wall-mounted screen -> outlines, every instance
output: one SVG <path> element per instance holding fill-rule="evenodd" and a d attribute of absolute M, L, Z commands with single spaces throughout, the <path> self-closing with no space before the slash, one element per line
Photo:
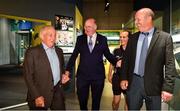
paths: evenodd
<path fill-rule="evenodd" d="M 74 38 L 74 22 L 72 17 L 70 17 L 59 15 L 55 15 L 55 28 L 57 32 L 57 39 L 56 44 L 57 46 L 66 47 L 71 47 L 73 46 Z"/>

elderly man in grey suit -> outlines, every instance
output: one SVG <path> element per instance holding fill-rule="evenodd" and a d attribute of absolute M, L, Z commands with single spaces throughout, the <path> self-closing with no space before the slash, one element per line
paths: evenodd
<path fill-rule="evenodd" d="M 154 13 L 151 9 L 147 8 L 142 8 L 136 12 L 135 17 L 135 23 L 139 31 L 132 36 L 129 40 L 125 54 L 123 63 L 122 68 L 123 66 L 121 86 L 123 90 L 127 89 L 127 101 L 129 110 L 140 110 L 142 106 L 144 99 L 145 101 L 147 110 L 161 110 L 161 99 L 166 102 L 171 100 L 174 86 L 174 80 L 177 73 L 175 67 L 175 63 L 173 53 L 173 44 L 171 36 L 167 33 L 159 30 L 154 27 L 153 23 Z"/>

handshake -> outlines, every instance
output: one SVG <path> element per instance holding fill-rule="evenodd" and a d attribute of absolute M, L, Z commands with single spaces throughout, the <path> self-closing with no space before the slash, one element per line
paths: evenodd
<path fill-rule="evenodd" d="M 65 71 L 65 72 L 62 76 L 62 84 L 63 84 L 67 83 L 70 79 L 69 74 L 70 76 L 70 72 L 69 71 Z"/>

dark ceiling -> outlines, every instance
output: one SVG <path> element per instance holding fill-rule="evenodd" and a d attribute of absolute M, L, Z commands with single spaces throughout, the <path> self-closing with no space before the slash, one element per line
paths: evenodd
<path fill-rule="evenodd" d="M 121 28 L 122 24 L 127 24 L 132 22 L 132 19 L 130 18 L 133 18 L 134 12 L 142 8 L 146 7 L 151 8 L 154 12 L 155 10 L 156 15 L 155 17 L 163 16 L 161 12 L 164 12 L 164 10 L 169 8 L 169 1 L 171 0 L 82 0 L 83 2 L 83 15 L 84 19 L 88 18 L 89 17 L 93 17 L 97 20 L 98 26 L 101 30 L 112 29 L 112 30 L 119 29 Z M 105 3 L 108 1 L 110 3 L 109 8 L 108 6 L 107 11 L 105 11 L 106 7 Z M 131 27 L 130 24 L 129 26 Z"/>
<path fill-rule="evenodd" d="M 100 2 L 103 3 L 101 2 L 109 1 L 110 3 L 113 2 L 123 2 L 121 3 L 126 2 L 127 3 L 128 2 L 132 2 L 133 4 L 133 9 L 136 10 L 137 10 L 144 7 L 148 7 L 154 10 L 161 11 L 159 10 L 164 10 L 164 8 L 165 8 L 169 5 L 169 1 L 171 0 L 81 0 L 84 2 L 98 2 L 96 3 Z"/>
<path fill-rule="evenodd" d="M 132 1 L 134 0 L 107 0 L 110 2 L 123 2 Z M 98 2 L 104 2 L 106 0 L 83 0 L 81 1 L 88 2 L 92 2 L 90 1 L 95 2 L 95 1 Z"/>
<path fill-rule="evenodd" d="M 159 11 L 164 10 L 164 8 L 168 8 L 166 7 L 170 5 L 169 4 L 170 0 L 132 0 L 133 2 L 133 6 L 134 10 L 137 10 L 144 7 L 148 7 L 154 10 Z"/>

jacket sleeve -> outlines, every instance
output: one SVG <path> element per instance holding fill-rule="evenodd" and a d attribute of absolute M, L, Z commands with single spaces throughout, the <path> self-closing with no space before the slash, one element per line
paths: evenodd
<path fill-rule="evenodd" d="M 115 66 L 117 61 L 116 57 L 111 53 L 110 52 L 107 42 L 107 38 L 104 37 L 104 42 L 105 48 L 104 55 L 110 63 L 114 65 Z"/>
<path fill-rule="evenodd" d="M 28 91 L 33 99 L 35 99 L 40 96 L 41 96 L 38 91 L 38 89 L 35 85 L 34 76 L 35 73 L 34 68 L 34 60 L 35 62 L 32 51 L 31 49 L 28 49 L 25 54 L 25 59 L 23 65 L 23 72 L 26 84 L 28 88 Z"/>
<path fill-rule="evenodd" d="M 120 73 L 121 80 L 128 80 L 129 76 L 128 78 L 129 74 L 128 70 L 129 72 L 129 64 L 130 66 L 129 62 L 129 58 L 131 57 L 128 57 L 132 55 L 130 55 L 131 53 L 131 47 L 130 49 L 131 41 L 132 41 L 130 37 L 129 36 L 128 45 L 127 43 L 126 49 L 123 55 L 122 63 L 121 68 L 121 75 Z"/>
<path fill-rule="evenodd" d="M 165 77 L 164 79 L 163 86 L 162 90 L 165 91 L 172 93 L 174 88 L 175 78 L 177 75 L 177 73 L 175 67 L 175 60 L 173 52 L 173 46 L 172 37 L 169 35 L 166 39 L 166 49 L 165 64 L 165 73 L 164 77 Z"/>
<path fill-rule="evenodd" d="M 60 48 L 60 52 L 61 56 L 60 54 L 61 59 L 60 57 L 61 63 L 61 69 L 63 74 L 65 71 L 64 56 L 63 51 L 60 47 L 59 50 Z"/>
<path fill-rule="evenodd" d="M 75 64 L 76 59 L 79 53 L 80 41 L 80 37 L 81 37 L 80 35 L 77 39 L 75 47 L 71 56 L 66 66 L 66 70 L 68 71 L 72 71 L 72 69 Z"/>

